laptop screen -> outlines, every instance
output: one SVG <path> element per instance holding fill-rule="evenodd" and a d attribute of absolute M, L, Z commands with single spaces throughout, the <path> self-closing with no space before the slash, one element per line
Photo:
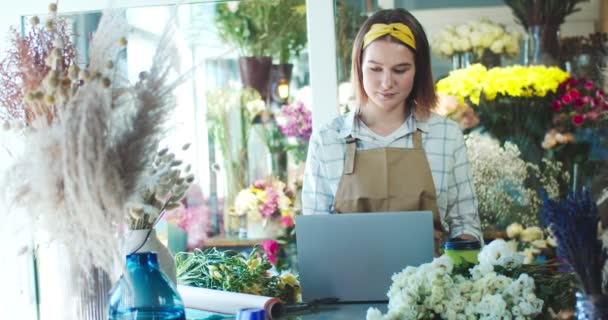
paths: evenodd
<path fill-rule="evenodd" d="M 401 212 L 363 213 L 296 216 L 296 231 L 298 258 L 298 264 L 303 300 L 308 302 L 316 299 L 333 297 L 343 302 L 370 301 L 386 301 L 392 275 L 402 270 L 407 266 L 415 266 L 432 261 L 434 254 L 432 211 L 409 211 Z"/>

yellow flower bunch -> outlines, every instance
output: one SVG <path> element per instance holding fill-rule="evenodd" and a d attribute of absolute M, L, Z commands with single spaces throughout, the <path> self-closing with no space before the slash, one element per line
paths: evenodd
<path fill-rule="evenodd" d="M 518 65 L 506 67 L 498 67 L 488 70 L 483 66 L 478 63 L 467 68 L 451 71 L 448 77 L 440 80 L 437 84 L 437 90 L 444 93 L 456 95 L 462 103 L 467 98 L 476 105 L 479 106 L 482 92 L 485 100 L 491 101 L 495 100 L 497 96 L 524 97 L 542 97 L 546 96 L 548 92 L 555 92 L 561 82 L 568 78 L 568 73 L 556 67 L 538 66 L 540 65 L 528 66 L 524 66 Z"/>

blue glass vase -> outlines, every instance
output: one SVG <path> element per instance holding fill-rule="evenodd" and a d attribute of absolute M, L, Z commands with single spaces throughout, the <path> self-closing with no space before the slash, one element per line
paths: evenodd
<path fill-rule="evenodd" d="M 183 302 L 170 280 L 160 271 L 156 253 L 150 252 L 136 253 L 127 255 L 127 275 L 123 275 L 110 293 L 109 320 L 145 320 L 149 319 L 160 320 L 186 320 Z"/>

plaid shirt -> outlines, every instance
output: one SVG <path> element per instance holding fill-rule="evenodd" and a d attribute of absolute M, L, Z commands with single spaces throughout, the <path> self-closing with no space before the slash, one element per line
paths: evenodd
<path fill-rule="evenodd" d="M 418 128 L 422 130 L 422 142 L 431 170 L 438 198 L 437 203 L 443 225 L 451 237 L 466 233 L 481 239 L 482 235 L 477 208 L 477 202 L 469 166 L 467 152 L 462 132 L 455 122 L 433 113 L 425 122 L 417 120 L 413 111 L 401 127 L 387 137 L 379 136 L 371 131 L 350 112 L 337 118 L 314 132 L 311 136 L 304 177 L 302 200 L 304 214 L 325 214 L 334 213 L 333 202 L 343 172 L 346 147 L 345 138 L 350 135 L 357 139 L 357 149 L 362 150 L 385 147 L 413 148 L 412 134 Z"/>

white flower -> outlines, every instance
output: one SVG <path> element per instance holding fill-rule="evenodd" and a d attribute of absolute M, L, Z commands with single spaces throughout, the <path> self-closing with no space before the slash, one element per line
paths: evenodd
<path fill-rule="evenodd" d="M 495 53 L 498 54 L 502 53 L 505 46 L 505 43 L 502 41 L 504 40 L 498 39 L 500 40 L 495 40 L 490 46 L 490 50 Z"/>
<path fill-rule="evenodd" d="M 485 295 L 481 300 L 475 307 L 476 312 L 481 315 L 490 316 L 494 316 L 494 319 L 500 319 L 504 315 L 507 304 L 503 298 L 500 294 L 496 294 L 492 295 Z"/>
<path fill-rule="evenodd" d="M 509 247 L 503 239 L 497 239 L 484 246 L 478 255 L 478 260 L 480 264 L 484 264 L 497 265 L 498 263 L 498 259 L 503 256 L 507 255 L 512 252 Z"/>
<path fill-rule="evenodd" d="M 522 225 L 519 223 L 513 223 L 507 227 L 506 232 L 508 237 L 511 238 L 515 238 L 519 236 L 524 229 Z"/>
<path fill-rule="evenodd" d="M 266 105 L 264 101 L 260 99 L 250 101 L 246 103 L 246 108 L 250 116 L 250 118 L 253 118 L 260 113 L 266 109 Z"/>
<path fill-rule="evenodd" d="M 470 273 L 473 280 L 476 280 L 481 278 L 487 274 L 493 272 L 494 269 L 492 264 L 488 263 L 481 263 L 470 269 Z"/>
<path fill-rule="evenodd" d="M 443 54 L 447 56 L 451 56 L 454 52 L 454 49 L 451 44 L 446 41 L 447 42 L 442 42 L 439 47 L 439 51 Z"/>
<path fill-rule="evenodd" d="M 242 189 L 238 194 L 235 199 L 234 206 L 234 215 L 241 216 L 246 214 L 255 213 L 259 214 L 258 205 L 258 200 L 255 194 L 248 189 Z"/>
<path fill-rule="evenodd" d="M 535 247 L 540 249 L 544 249 L 547 248 L 547 240 L 538 239 L 531 242 L 531 244 Z"/>
<path fill-rule="evenodd" d="M 369 320 L 380 320 L 384 319 L 380 310 L 376 308 L 369 308 L 367 311 L 366 319 Z"/>
<path fill-rule="evenodd" d="M 239 6 L 240 1 L 231 1 L 227 3 L 227 5 L 228 9 L 233 13 L 237 11 Z"/>
<path fill-rule="evenodd" d="M 525 229 L 521 232 L 521 238 L 520 236 L 521 241 L 527 242 L 531 242 L 538 239 L 542 239 L 544 234 L 541 228 L 537 226 L 532 226 L 534 227 L 529 227 Z"/>

